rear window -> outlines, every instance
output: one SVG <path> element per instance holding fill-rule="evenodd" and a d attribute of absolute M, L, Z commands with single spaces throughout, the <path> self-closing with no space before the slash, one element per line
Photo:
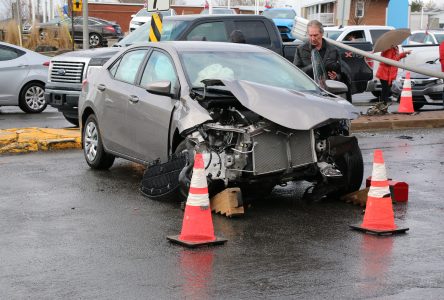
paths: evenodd
<path fill-rule="evenodd" d="M 242 32 L 245 38 L 247 44 L 251 44 L 266 47 L 270 47 L 271 43 L 270 36 L 266 28 L 265 24 L 261 21 L 235 21 L 235 27 Z"/>
<path fill-rule="evenodd" d="M 379 29 L 377 30 L 370 30 L 370 34 L 372 39 L 373 44 L 375 44 L 378 39 L 385 33 L 391 30 L 387 29 Z"/>
<path fill-rule="evenodd" d="M 271 19 L 294 19 L 296 15 L 296 13 L 292 10 L 284 10 L 275 9 L 271 10 L 265 10 L 263 13 L 264 16 Z"/>
<path fill-rule="evenodd" d="M 334 40 L 338 40 L 336 39 L 341 35 L 342 31 L 333 31 L 327 30 L 329 31 L 325 31 L 324 35 L 329 38 Z"/>

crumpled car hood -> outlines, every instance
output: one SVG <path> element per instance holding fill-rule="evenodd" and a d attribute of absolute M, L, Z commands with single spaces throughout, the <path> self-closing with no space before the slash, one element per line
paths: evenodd
<path fill-rule="evenodd" d="M 309 130 L 323 125 L 334 120 L 349 119 L 354 119 L 358 117 L 359 113 L 355 107 L 346 100 L 339 100 L 326 98 L 306 93 L 297 92 L 292 90 L 264 85 L 248 81 L 238 80 L 221 80 L 243 106 L 271 121 L 285 127 L 297 130 Z"/>

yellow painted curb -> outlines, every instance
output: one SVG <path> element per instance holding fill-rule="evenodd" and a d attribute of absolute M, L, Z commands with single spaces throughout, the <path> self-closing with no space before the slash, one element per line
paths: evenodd
<path fill-rule="evenodd" d="M 65 149 L 81 149 L 81 136 L 78 128 L 68 129 L 36 128 L 15 128 L 13 129 L 4 129 L 0 130 L 0 154 L 7 153 L 19 153 L 54 150 Z"/>

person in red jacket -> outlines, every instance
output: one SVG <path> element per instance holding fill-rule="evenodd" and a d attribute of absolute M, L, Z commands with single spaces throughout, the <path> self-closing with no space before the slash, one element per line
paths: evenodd
<path fill-rule="evenodd" d="M 441 43 L 439 47 L 439 55 L 440 53 L 439 57 L 441 65 L 441 69 L 443 73 L 444 71 L 444 41 L 442 42 Z"/>
<path fill-rule="evenodd" d="M 382 88 L 381 95 L 381 99 L 385 105 L 388 101 L 391 93 L 391 88 L 393 80 L 395 80 L 397 75 L 398 69 L 397 67 L 393 66 L 380 62 L 376 75 L 376 77 L 380 79 L 381 84 Z M 400 54 L 398 48 L 399 47 L 395 46 L 391 48 L 382 52 L 380 56 L 397 61 L 398 61 L 406 56 L 411 53 L 411 49 Z"/>
<path fill-rule="evenodd" d="M 440 53 L 439 57 L 441 65 L 441 71 L 444 72 L 444 41 L 442 42 L 441 43 L 439 47 L 439 55 Z M 444 105 L 444 89 L 443 91 L 443 107 Z"/>

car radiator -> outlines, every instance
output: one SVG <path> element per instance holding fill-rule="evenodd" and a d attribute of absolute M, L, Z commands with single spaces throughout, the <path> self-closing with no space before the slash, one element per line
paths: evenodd
<path fill-rule="evenodd" d="M 314 149 L 314 138 L 312 130 L 303 131 L 283 132 L 279 131 L 271 132 L 264 132 L 251 137 L 254 145 L 253 154 L 252 152 L 253 164 L 253 172 L 255 175 L 259 175 L 271 173 L 299 167 L 316 162 L 316 155 Z"/>

